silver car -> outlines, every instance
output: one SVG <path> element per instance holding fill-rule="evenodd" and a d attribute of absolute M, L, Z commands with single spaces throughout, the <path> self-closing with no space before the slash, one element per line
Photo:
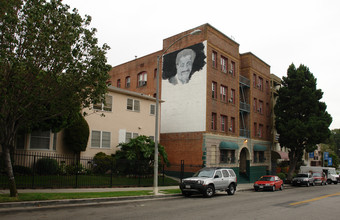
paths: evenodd
<path fill-rule="evenodd" d="M 294 177 L 292 181 L 292 185 L 306 185 L 308 188 L 311 184 L 313 186 L 315 185 L 313 177 L 311 173 L 298 173 L 300 174 L 296 174 L 298 175 Z"/>
<path fill-rule="evenodd" d="M 202 194 L 206 197 L 212 197 L 216 191 L 226 191 L 229 195 L 233 195 L 235 193 L 237 184 L 237 178 L 235 173 L 232 169 L 224 168 L 203 168 L 196 173 L 193 177 L 183 179 L 180 184 L 180 188 L 184 196 L 189 196 L 194 193 L 198 193 Z"/>

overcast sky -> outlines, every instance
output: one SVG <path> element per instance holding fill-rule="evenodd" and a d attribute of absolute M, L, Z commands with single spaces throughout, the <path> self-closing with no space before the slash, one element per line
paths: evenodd
<path fill-rule="evenodd" d="M 288 67 L 293 62 L 297 68 L 301 63 L 307 66 L 317 79 L 317 87 L 324 92 L 323 100 L 327 105 L 327 110 L 333 118 L 331 129 L 340 128 L 340 104 L 339 100 L 340 84 L 340 0 L 287 0 L 283 1 L 263 0 L 240 0 L 236 1 L 226 0 L 170 0 L 166 1 L 158 0 L 62 0 L 72 8 L 77 8 L 81 15 L 89 14 L 92 18 L 92 27 L 97 28 L 97 36 L 100 44 L 107 43 L 111 48 L 107 55 L 109 64 L 113 66 L 133 60 L 135 56 L 140 57 L 161 50 L 163 39 L 207 23 L 233 39 L 240 45 L 240 53 L 251 52 L 271 66 L 271 72 L 279 77 L 286 76 Z"/>

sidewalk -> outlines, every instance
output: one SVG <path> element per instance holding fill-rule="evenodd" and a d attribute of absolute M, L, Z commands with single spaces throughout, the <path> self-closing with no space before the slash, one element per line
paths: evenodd
<path fill-rule="evenodd" d="M 180 198 L 181 194 L 165 194 L 159 193 L 159 195 L 135 196 L 118 197 L 100 198 L 71 199 L 61 200 L 28 201 L 26 202 L 14 202 L 0 203 L 0 213 L 6 212 L 21 211 L 26 211 L 34 209 L 42 209 L 68 207 L 84 206 L 88 206 L 102 204 L 112 204 L 117 203 L 138 201 L 142 200 L 151 199 Z M 66 193 L 89 192 L 108 192 L 129 191 L 133 191 L 146 190 L 153 191 L 153 187 L 130 187 L 128 188 L 85 188 L 63 189 L 18 189 L 18 193 Z M 247 184 L 237 184 L 237 192 L 251 190 L 253 190 L 253 183 Z M 161 186 L 157 188 L 159 192 L 166 189 L 179 189 L 179 186 Z M 9 194 L 9 190 L 0 190 L 0 194 Z"/>

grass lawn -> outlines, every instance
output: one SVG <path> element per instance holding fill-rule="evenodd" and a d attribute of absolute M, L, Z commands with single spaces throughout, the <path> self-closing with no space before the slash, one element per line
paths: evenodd
<path fill-rule="evenodd" d="M 115 197 L 130 196 L 134 196 L 153 195 L 153 193 L 150 189 L 145 191 L 130 191 L 108 192 L 102 192 L 68 193 L 19 193 L 19 196 L 16 198 L 9 197 L 9 194 L 0 194 L 0 203 L 9 202 L 33 201 L 52 200 L 72 199 L 95 198 Z M 162 190 L 159 192 L 166 194 L 175 194 L 180 193 L 180 189 L 170 189 L 168 190 Z"/>

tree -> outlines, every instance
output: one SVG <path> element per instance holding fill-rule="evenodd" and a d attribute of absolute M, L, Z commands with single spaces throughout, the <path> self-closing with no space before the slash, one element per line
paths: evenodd
<path fill-rule="evenodd" d="M 124 159 L 128 161 L 128 164 L 125 163 L 124 172 L 128 174 L 136 174 L 137 171 L 140 174 L 147 174 L 152 173 L 153 163 L 154 165 L 154 160 L 155 142 L 151 138 L 142 135 L 132 139 L 127 143 L 121 143 L 117 146 L 121 148 L 116 154 L 117 163 L 121 162 L 124 163 Z M 158 160 L 162 159 L 167 164 L 169 163 L 165 149 L 162 145 L 158 145 L 159 154 L 162 157 Z M 121 166 L 116 165 L 120 168 Z"/>
<path fill-rule="evenodd" d="M 79 112 L 78 116 L 70 126 L 64 129 L 64 142 L 68 150 L 70 150 L 77 154 L 78 160 L 80 157 L 80 153 L 81 151 L 85 151 L 87 146 L 89 135 L 89 126 L 87 122 L 81 114 Z"/>
<path fill-rule="evenodd" d="M 96 29 L 89 29 L 91 17 L 82 18 L 75 8 L 71 13 L 68 6 L 62 4 L 61 0 L 9 0 L 0 2 L 0 129 L 0 145 L 5 156 L 6 169 L 9 178 L 10 196 L 18 196 L 10 157 L 10 150 L 14 148 L 16 136 L 19 130 L 29 131 L 33 129 L 51 129 L 55 132 L 63 128 L 75 118 L 81 108 L 87 107 L 92 103 L 102 101 L 107 88 L 106 83 L 110 66 L 106 64 L 105 54 L 109 47 L 105 44 L 101 47 L 97 46 L 98 41 L 95 37 Z"/>
<path fill-rule="evenodd" d="M 296 167 L 297 163 L 302 157 L 304 152 L 310 152 L 316 150 L 316 145 L 326 140 L 330 136 L 329 126 L 333 120 L 326 110 L 326 104 L 320 101 L 324 92 L 316 88 L 316 80 L 313 75 L 306 66 L 301 65 L 296 69 L 292 63 L 287 70 L 287 77 L 283 77 L 282 86 L 278 92 L 278 98 L 274 109 L 276 117 L 275 120 L 275 125 L 278 132 L 280 134 L 279 139 L 280 145 L 288 148 L 290 162 L 289 164 L 288 179 L 291 179 Z"/>

